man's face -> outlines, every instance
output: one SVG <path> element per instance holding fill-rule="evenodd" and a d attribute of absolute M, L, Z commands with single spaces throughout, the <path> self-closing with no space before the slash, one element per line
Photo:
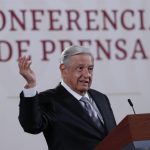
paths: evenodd
<path fill-rule="evenodd" d="M 90 55 L 84 54 L 78 54 L 80 55 L 75 55 L 70 58 L 69 60 L 69 64 L 67 66 L 61 65 L 60 68 L 64 82 L 74 91 L 81 95 L 84 95 L 86 91 L 90 88 L 92 82 L 93 68 L 94 66 L 93 61 Z"/>

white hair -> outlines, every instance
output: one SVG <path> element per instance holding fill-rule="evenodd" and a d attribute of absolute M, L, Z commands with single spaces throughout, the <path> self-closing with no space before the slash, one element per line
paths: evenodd
<path fill-rule="evenodd" d="M 61 55 L 60 59 L 60 63 L 63 64 L 67 65 L 68 64 L 68 60 L 69 60 L 71 56 L 82 54 L 87 54 L 91 56 L 92 60 L 94 60 L 93 56 L 90 50 L 90 49 L 87 48 L 82 46 L 72 45 L 72 46 L 65 48 Z"/>

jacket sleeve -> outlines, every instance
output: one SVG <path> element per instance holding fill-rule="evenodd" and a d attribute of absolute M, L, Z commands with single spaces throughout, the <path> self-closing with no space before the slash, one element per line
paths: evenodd
<path fill-rule="evenodd" d="M 49 122 L 49 116 L 44 109 L 42 109 L 41 105 L 40 107 L 39 94 L 37 94 L 33 97 L 24 97 L 23 92 L 21 92 L 20 96 L 19 113 L 19 118 L 18 116 L 19 121 L 25 132 L 27 132 L 33 134 L 37 134 L 41 132 L 48 126 Z"/>

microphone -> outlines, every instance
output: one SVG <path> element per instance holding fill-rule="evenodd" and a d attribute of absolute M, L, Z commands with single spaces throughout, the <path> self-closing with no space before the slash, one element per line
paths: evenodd
<path fill-rule="evenodd" d="M 128 102 L 132 108 L 132 109 L 134 113 L 135 114 L 136 114 L 134 109 L 132 101 L 129 99 L 128 98 Z"/>

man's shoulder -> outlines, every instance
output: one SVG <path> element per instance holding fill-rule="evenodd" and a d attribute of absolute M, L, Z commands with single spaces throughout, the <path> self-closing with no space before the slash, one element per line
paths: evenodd
<path fill-rule="evenodd" d="M 42 95 L 52 95 L 50 96 L 54 95 L 58 95 L 63 89 L 63 88 L 60 84 L 55 87 L 50 89 L 48 89 L 43 91 L 38 94 Z"/>
<path fill-rule="evenodd" d="M 89 93 L 93 98 L 98 99 L 102 99 L 99 101 L 103 102 L 105 102 L 109 103 L 109 99 L 107 95 L 101 92 L 94 89 L 90 89 L 89 92 Z"/>
<path fill-rule="evenodd" d="M 90 90 L 89 88 L 89 93 L 92 93 L 104 96 L 107 96 L 105 94 L 97 90 L 91 88 Z"/>

